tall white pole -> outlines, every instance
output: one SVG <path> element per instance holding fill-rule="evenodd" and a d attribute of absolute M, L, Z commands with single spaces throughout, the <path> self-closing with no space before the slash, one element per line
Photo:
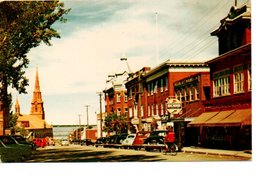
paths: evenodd
<path fill-rule="evenodd" d="M 158 36 L 158 22 L 157 24 L 158 18 L 158 14 L 157 11 L 155 15 L 156 15 L 156 20 L 155 18 L 156 24 L 156 64 L 155 65 L 157 66 L 159 62 L 159 51 Z"/>

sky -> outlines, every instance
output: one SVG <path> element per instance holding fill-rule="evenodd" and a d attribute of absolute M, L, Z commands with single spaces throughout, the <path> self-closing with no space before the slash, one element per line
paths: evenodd
<path fill-rule="evenodd" d="M 218 28 L 220 24 L 220 20 L 227 16 L 230 9 L 234 4 L 235 0 L 217 0 L 213 1 L 203 0 L 183 0 L 179 1 L 167 0 L 126 0 L 122 1 L 118 0 L 105 0 L 101 1 L 95 0 L 64 0 L 65 8 L 71 8 L 70 13 L 64 17 L 68 18 L 66 23 L 57 22 L 54 26 L 60 33 L 61 39 L 52 39 L 52 46 L 47 46 L 43 44 L 29 52 L 30 65 L 26 71 L 26 75 L 29 79 L 29 85 L 27 88 L 27 94 L 19 94 L 13 90 L 13 104 L 15 104 L 16 95 L 18 97 L 22 114 L 29 114 L 31 105 L 35 81 L 36 67 L 38 67 L 39 78 L 45 112 L 45 120 L 50 124 L 56 125 L 61 124 L 68 124 L 75 125 L 87 123 L 86 105 L 88 105 L 89 124 L 97 124 L 96 115 L 100 111 L 99 106 L 99 95 L 96 93 L 103 91 L 107 86 L 106 82 L 108 75 L 128 71 L 127 65 L 120 60 L 121 57 L 127 57 L 130 68 L 134 72 L 145 66 L 153 67 L 169 59 L 189 61 L 207 61 L 218 56 L 218 45 L 217 38 L 210 35 L 211 32 Z M 238 5 L 244 4 L 248 0 L 238 0 Z M 104 98 L 103 100 L 103 111 L 104 113 Z"/>

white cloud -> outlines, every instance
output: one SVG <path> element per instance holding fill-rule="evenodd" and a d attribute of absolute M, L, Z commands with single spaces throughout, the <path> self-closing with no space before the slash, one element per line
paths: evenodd
<path fill-rule="evenodd" d="M 27 95 L 28 100 L 22 104 L 29 112 L 31 96 L 34 86 L 36 64 L 39 69 L 39 73 L 41 90 L 46 97 L 45 105 L 46 115 L 52 123 L 71 123 L 75 118 L 78 113 L 84 114 L 85 112 L 83 107 L 87 101 L 92 107 L 90 107 L 90 117 L 94 123 L 95 112 L 99 112 L 99 100 L 96 92 L 105 89 L 107 76 L 112 73 L 127 71 L 127 65 L 119 60 L 123 55 L 127 56 L 129 64 L 134 72 L 145 66 L 149 66 L 154 67 L 155 61 L 155 12 L 158 12 L 159 45 L 162 59 L 159 63 L 168 59 L 163 58 L 177 58 L 181 57 L 179 49 L 186 45 L 186 40 L 194 41 L 202 37 L 197 33 L 204 28 L 201 27 L 214 25 L 218 23 L 220 19 L 224 17 L 229 10 L 230 6 L 226 4 L 224 8 L 218 11 L 204 24 L 192 31 L 188 30 L 197 24 L 205 12 L 204 8 L 202 12 L 196 8 L 205 5 L 205 8 L 213 8 L 215 3 L 207 1 L 200 1 L 188 0 L 180 2 L 169 0 L 161 1 L 129 1 L 125 4 L 116 4 L 115 2 L 105 1 L 96 6 L 96 2 L 89 1 L 81 5 L 81 1 L 73 4 L 73 8 L 67 18 L 74 21 L 59 25 L 58 29 L 65 32 L 61 39 L 53 39 L 53 46 L 49 47 L 44 45 L 31 50 L 29 57 L 31 61 L 27 74 L 30 80 L 29 95 Z M 215 46 L 202 53 L 204 57 L 212 56 Z M 90 9 L 90 7 L 97 8 L 97 15 L 95 18 L 95 9 L 91 9 L 91 18 L 85 17 L 89 14 L 83 8 Z M 180 38 L 184 34 L 186 37 L 185 41 Z M 80 98 L 75 97 L 75 94 L 79 94 Z M 174 44 L 178 39 L 180 43 Z M 70 99 L 67 102 L 64 98 Z M 210 33 L 205 35 L 210 37 Z M 62 103 L 68 103 L 67 106 Z M 127 6 L 130 2 L 131 6 Z M 119 8 L 117 12 L 115 8 Z"/>

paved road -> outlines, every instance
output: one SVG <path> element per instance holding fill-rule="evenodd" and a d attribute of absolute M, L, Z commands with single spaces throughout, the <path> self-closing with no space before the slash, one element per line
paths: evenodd
<path fill-rule="evenodd" d="M 38 162 L 36 163 L 43 162 L 178 162 L 182 161 L 186 162 L 193 161 L 234 161 L 249 160 L 244 158 L 239 157 L 223 156 L 213 155 L 199 154 L 183 153 L 181 152 L 176 155 L 178 156 L 165 155 L 159 152 L 153 151 L 155 152 L 138 151 L 127 149 L 120 149 L 106 148 L 100 147 L 96 148 L 92 146 L 86 146 L 72 145 L 68 146 L 49 146 L 44 148 L 40 148 L 35 151 L 30 160 L 25 161 L 29 163 Z"/>

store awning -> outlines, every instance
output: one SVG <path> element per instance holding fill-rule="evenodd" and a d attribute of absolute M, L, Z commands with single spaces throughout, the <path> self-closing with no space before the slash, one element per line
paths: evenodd
<path fill-rule="evenodd" d="M 200 126 L 205 123 L 205 122 L 209 120 L 218 114 L 218 112 L 204 112 L 206 113 L 202 113 L 200 116 L 196 117 L 193 121 L 188 124 L 188 127 L 196 127 Z"/>
<path fill-rule="evenodd" d="M 224 124 L 226 126 L 233 126 L 248 125 L 252 125 L 252 113 L 251 109 L 239 109 L 241 110 L 237 110 L 229 116 L 219 123 L 220 125 Z"/>
<path fill-rule="evenodd" d="M 196 118 L 191 122 L 188 125 L 188 127 L 210 126 L 216 127 L 219 126 L 236 126 L 247 125 L 251 125 L 251 109 L 241 109 L 237 110 L 232 110 L 216 112 L 207 112 L 202 114 Z"/>

